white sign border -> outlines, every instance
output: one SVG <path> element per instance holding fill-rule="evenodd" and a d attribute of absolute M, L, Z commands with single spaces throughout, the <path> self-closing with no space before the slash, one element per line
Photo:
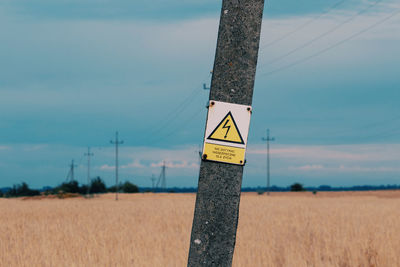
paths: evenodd
<path fill-rule="evenodd" d="M 210 100 L 209 105 L 206 128 L 204 139 L 204 143 L 208 143 L 232 147 L 242 148 L 246 149 L 252 111 L 252 107 L 247 105 L 236 104 L 218 101 Z M 207 139 L 224 118 L 230 111 L 233 118 L 244 142 L 244 144 L 235 143 L 222 141 Z"/>

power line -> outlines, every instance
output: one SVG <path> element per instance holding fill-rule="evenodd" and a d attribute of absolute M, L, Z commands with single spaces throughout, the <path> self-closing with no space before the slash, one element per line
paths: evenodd
<path fill-rule="evenodd" d="M 156 123 L 152 126 L 146 128 L 145 132 L 148 132 L 149 134 L 150 135 L 159 131 L 159 130 L 164 128 L 177 118 L 176 114 L 178 114 L 185 110 L 188 105 L 194 100 L 196 96 L 200 94 L 201 90 L 200 91 L 198 87 L 195 87 L 186 97 L 169 112 L 160 121 L 162 122 L 160 123 Z M 208 77 L 212 72 L 212 71 L 207 75 Z"/>
<path fill-rule="evenodd" d="M 298 27 L 296 28 L 292 31 L 284 35 L 265 45 L 260 48 L 263 49 L 271 46 L 285 39 L 295 33 L 301 30 L 306 27 L 310 24 L 318 20 L 322 17 L 338 7 L 345 2 L 347 1 L 345 0 L 341 0 L 337 2 L 325 11 L 320 14 L 317 16 L 309 20 Z"/>
<path fill-rule="evenodd" d="M 196 118 L 200 115 L 202 114 L 203 107 L 201 107 L 201 109 L 196 110 L 196 112 L 192 115 L 181 121 L 181 124 L 170 131 L 166 134 L 154 140 L 151 144 L 156 144 L 177 133 L 182 127 L 187 126 L 188 123 Z M 148 137 L 151 138 L 151 136 Z"/>
<path fill-rule="evenodd" d="M 145 132 L 148 132 L 150 136 L 158 132 L 166 127 L 177 118 L 177 114 L 179 114 L 184 111 L 195 98 L 197 95 L 201 93 L 201 89 L 200 91 L 199 88 L 195 88 L 183 101 L 175 106 L 175 108 L 170 111 L 164 118 L 160 120 L 161 122 L 154 125 L 155 126 L 150 128 Z"/>
<path fill-rule="evenodd" d="M 397 135 L 399 135 L 400 131 L 400 127 L 398 126 L 395 127 L 389 130 L 379 132 L 379 133 L 367 135 L 357 135 L 357 139 L 359 140 L 362 139 L 366 140 L 376 139 L 374 140 L 381 138 L 385 138 Z"/>
<path fill-rule="evenodd" d="M 80 159 L 78 164 L 76 165 L 80 166 L 85 156 L 86 155 L 82 155 Z"/>
<path fill-rule="evenodd" d="M 279 61 L 308 46 L 317 41 L 330 34 L 334 32 L 340 28 L 344 25 L 350 22 L 362 14 L 366 12 L 370 9 L 375 6 L 383 0 L 377 0 L 377 1 L 371 4 L 348 19 L 337 25 L 331 29 L 319 35 L 307 42 L 300 46 L 299 46 L 292 50 L 274 59 L 266 64 L 262 65 L 260 68 L 270 65 L 271 65 Z"/>
<path fill-rule="evenodd" d="M 170 127 L 171 124 L 178 119 L 179 115 L 183 113 L 197 97 L 199 95 L 207 88 L 203 83 L 203 90 L 199 90 L 201 89 L 199 87 L 195 87 L 187 97 L 185 98 L 178 104 L 169 112 L 167 114 L 164 118 L 164 119 L 159 120 L 159 122 L 153 126 L 149 127 L 145 130 L 147 138 L 144 142 L 145 143 L 153 143 L 152 140 L 154 140 L 154 135 L 159 135 L 160 133 L 161 132 Z M 207 77 L 211 75 L 213 71 L 209 71 L 211 72 L 207 75 Z"/>
<path fill-rule="evenodd" d="M 190 103 L 192 103 L 196 96 L 200 94 L 202 92 L 199 90 L 196 91 L 194 95 L 191 95 L 191 98 L 186 101 L 182 104 L 177 107 L 172 114 L 172 115 L 169 119 L 165 120 L 160 124 L 158 126 L 156 129 L 149 133 L 149 137 L 150 136 L 154 134 L 157 133 L 166 128 L 174 121 L 177 119 L 179 114 L 183 113 L 183 112 L 186 108 L 190 106 Z"/>
<path fill-rule="evenodd" d="M 396 117 L 390 119 L 377 122 L 368 124 L 360 127 L 360 129 L 364 129 L 371 128 L 379 126 L 392 122 L 399 120 L 400 120 L 400 116 L 396 116 Z"/>
<path fill-rule="evenodd" d="M 358 130 L 367 130 L 368 128 L 379 127 L 377 130 L 381 130 L 379 126 L 392 122 L 400 120 L 400 116 L 397 116 L 390 119 L 378 121 L 355 128 L 351 130 L 349 129 L 335 132 L 326 136 L 331 142 L 333 139 L 338 140 L 351 140 L 355 138 L 359 141 L 374 140 L 400 135 L 400 126 L 395 126 L 390 128 L 390 129 L 378 131 L 377 133 L 371 133 L 371 131 L 360 133 L 358 133 Z M 352 132 L 350 131 L 355 132 L 353 136 L 348 133 Z M 300 140 L 307 140 L 304 138 Z M 337 143 L 334 140 L 333 143 Z"/>
<path fill-rule="evenodd" d="M 150 144 L 155 144 L 169 137 L 178 131 L 176 129 L 180 129 L 193 119 L 201 114 L 202 114 L 203 106 L 199 109 L 192 115 L 184 119 L 179 120 L 178 125 L 180 126 L 176 126 L 170 131 L 169 131 L 165 134 L 159 133 L 166 130 L 167 129 L 169 129 L 172 124 L 173 121 L 178 119 L 180 114 L 185 114 L 183 111 L 187 108 L 194 98 L 193 98 L 182 106 L 182 108 L 177 110 L 177 114 L 170 120 L 165 123 L 155 131 L 148 133 L 146 138 L 145 143 Z M 196 91 L 197 95 L 201 93 L 204 90 L 198 90 Z M 154 137 L 156 133 L 159 137 L 161 134 L 161 137 L 155 138 Z"/>
<path fill-rule="evenodd" d="M 277 73 L 295 66 L 308 61 L 344 43 L 351 40 L 358 36 L 379 25 L 383 23 L 396 15 L 400 13 L 400 10 L 398 10 L 394 12 L 375 23 L 352 35 L 334 44 L 311 55 L 284 66 L 276 69 L 272 71 L 261 74 L 260 76 L 263 77 L 269 76 L 273 74 Z"/>
<path fill-rule="evenodd" d="M 354 132 L 356 130 L 367 130 L 373 128 L 379 127 L 384 125 L 390 123 L 400 120 L 400 116 L 396 116 L 394 117 L 389 119 L 377 121 L 363 125 L 361 125 L 355 128 L 349 129 L 343 129 L 334 133 L 335 136 L 339 136 L 342 135 L 342 136 L 350 132 Z"/>

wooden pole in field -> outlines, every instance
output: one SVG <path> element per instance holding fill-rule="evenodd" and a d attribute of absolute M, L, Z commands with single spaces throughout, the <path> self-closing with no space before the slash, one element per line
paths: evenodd
<path fill-rule="evenodd" d="M 201 163 L 197 196 L 189 252 L 188 266 L 231 266 L 236 238 L 236 231 L 238 222 L 240 197 L 244 163 L 244 158 L 235 164 L 224 163 L 209 160 L 211 155 L 203 150 L 203 159 Z M 263 10 L 265 0 L 223 0 L 215 60 L 210 93 L 210 100 L 209 117 L 211 106 L 218 102 L 233 103 L 248 106 L 246 111 L 251 112 L 251 107 L 258 54 Z M 226 117 L 214 131 L 226 130 L 225 139 L 229 130 L 233 131 L 232 127 L 228 126 L 229 121 Z M 211 139 L 215 139 L 212 135 L 204 137 Z M 246 140 L 241 140 L 246 146 L 247 138 L 246 132 Z"/>

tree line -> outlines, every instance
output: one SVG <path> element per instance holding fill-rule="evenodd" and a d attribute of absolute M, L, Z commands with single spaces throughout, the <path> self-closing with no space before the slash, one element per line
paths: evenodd
<path fill-rule="evenodd" d="M 43 192 L 29 188 L 28 184 L 24 182 L 20 184 L 13 185 L 13 187 L 9 189 L 5 192 L 0 191 L 0 197 L 18 197 L 35 196 L 43 194 L 47 195 L 54 194 L 72 193 L 73 194 L 98 194 L 110 192 L 116 192 L 117 188 L 115 185 L 107 188 L 105 182 L 99 177 L 95 177 L 97 178 L 92 179 L 89 185 L 84 184 L 80 185 L 77 181 L 73 181 L 65 182 L 54 188 L 49 188 Z M 125 193 L 138 193 L 140 188 L 136 185 L 128 181 L 124 183 L 120 183 L 118 186 L 118 192 Z"/>

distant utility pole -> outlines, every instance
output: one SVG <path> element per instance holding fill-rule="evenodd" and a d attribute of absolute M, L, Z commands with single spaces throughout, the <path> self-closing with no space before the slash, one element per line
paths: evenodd
<path fill-rule="evenodd" d="M 155 190 L 155 181 L 156 179 L 153 173 L 151 179 L 152 183 L 152 187 L 153 193 Z"/>
<path fill-rule="evenodd" d="M 206 83 L 203 83 L 203 89 L 206 90 L 210 90 L 210 86 L 209 88 Z M 210 73 L 212 76 L 213 71 L 211 69 Z"/>
<path fill-rule="evenodd" d="M 202 155 L 202 149 L 200 144 L 199 147 L 198 151 L 195 152 L 198 153 L 200 161 L 201 163 Z"/>
<path fill-rule="evenodd" d="M 267 129 L 267 138 L 262 138 L 263 141 L 267 141 L 267 195 L 271 194 L 270 193 L 270 143 L 271 141 L 275 141 L 275 139 L 274 137 L 270 137 L 270 131 L 271 130 Z"/>
<path fill-rule="evenodd" d="M 94 154 L 90 152 L 90 147 L 88 147 L 88 152 L 83 155 L 88 157 L 87 174 L 87 194 L 89 194 L 90 190 L 90 160 L 91 156 L 94 156 Z"/>
<path fill-rule="evenodd" d="M 200 169 L 197 195 L 192 228 L 188 261 L 188 267 L 201 266 L 231 266 L 232 262 L 236 239 L 236 233 L 239 216 L 239 207 L 244 164 L 244 158 L 237 164 L 233 164 L 218 162 L 217 158 L 224 154 L 227 159 L 231 157 L 230 151 L 235 151 L 235 160 L 244 157 L 245 148 L 238 149 L 225 146 L 219 147 L 215 144 L 213 153 L 208 155 L 203 151 L 203 158 Z M 264 5 L 264 0 L 223 0 L 222 5 L 218 37 L 209 98 L 211 105 L 215 104 L 216 108 L 221 106 L 225 107 L 237 105 L 238 110 L 243 107 L 245 111 L 251 113 L 251 108 L 258 55 L 261 27 Z M 229 110 L 225 110 L 227 114 L 224 120 L 214 130 L 219 130 L 214 137 L 221 140 L 230 133 L 233 143 L 247 144 L 247 140 L 242 139 L 237 128 L 243 124 L 248 124 L 250 116 L 246 117 L 248 113 L 239 113 L 245 115 L 244 119 L 237 117 L 238 125 L 233 124 L 233 116 Z M 248 134 L 248 129 L 244 126 L 241 134 Z M 213 138 L 212 134 L 204 137 L 205 141 Z"/>
<path fill-rule="evenodd" d="M 70 170 L 67 176 L 67 182 L 70 181 L 70 182 L 74 181 L 74 168 L 78 166 L 74 164 L 74 160 L 73 159 L 70 165 Z"/>
<path fill-rule="evenodd" d="M 124 141 L 119 141 L 118 136 L 118 131 L 116 132 L 115 141 L 110 141 L 111 144 L 115 144 L 115 152 L 116 156 L 115 161 L 115 168 L 116 186 L 116 193 L 115 200 L 118 200 L 118 189 L 119 191 L 118 184 L 118 146 L 124 143 Z"/>
<path fill-rule="evenodd" d="M 161 172 L 158 180 L 156 185 L 157 189 L 161 183 L 161 189 L 164 190 L 166 189 L 166 165 L 164 160 L 163 163 L 163 164 L 161 168 Z"/>
<path fill-rule="evenodd" d="M 163 161 L 163 164 L 161 174 L 162 179 L 161 186 L 162 189 L 166 190 L 167 185 L 166 184 L 166 168 L 165 161 Z"/>

